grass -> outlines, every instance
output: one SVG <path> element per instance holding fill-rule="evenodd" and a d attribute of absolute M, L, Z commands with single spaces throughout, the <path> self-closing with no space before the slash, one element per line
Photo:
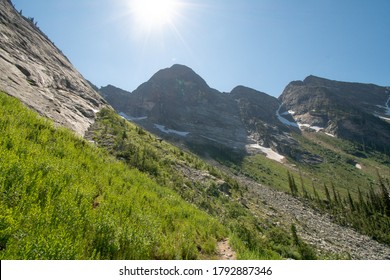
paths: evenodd
<path fill-rule="evenodd" d="M 122 119 L 111 110 L 103 109 L 90 133 L 93 144 L 62 128 L 55 128 L 51 122 L 40 117 L 15 99 L 0 92 L 0 213 L 0 259 L 217 259 L 217 241 L 229 237 L 239 259 L 279 259 L 288 258 L 303 259 L 309 256 L 305 253 L 314 251 L 302 241 L 302 248 L 296 245 L 290 231 L 275 225 L 258 213 L 253 213 L 240 202 L 246 189 L 221 171 L 207 164 L 197 157 L 156 138 L 142 129 Z"/>
<path fill-rule="evenodd" d="M 27 109 L 15 99 L 0 92 L 0 206 L 0 259 L 195 259 L 216 255 L 216 242 L 229 232 L 214 218 L 186 202 L 170 189 L 162 186 L 137 169 L 131 168 L 111 156 L 103 149 L 97 148 L 65 129 L 55 128 L 53 124 Z"/>
<path fill-rule="evenodd" d="M 342 225 L 351 226 L 363 233 L 383 243 L 390 244 L 389 226 L 390 222 L 388 212 L 390 198 L 385 198 L 384 190 L 389 188 L 390 170 L 388 166 L 389 160 L 388 156 L 372 150 L 363 150 L 348 141 L 331 137 L 321 133 L 305 133 L 295 136 L 304 150 L 321 157 L 324 162 L 314 165 L 310 165 L 297 162 L 289 157 L 288 164 L 282 164 L 268 159 L 263 155 L 255 155 L 246 157 L 240 166 L 235 166 L 236 170 L 258 182 L 309 201 L 313 208 L 318 208 L 331 214 L 334 220 Z M 362 169 L 356 167 L 357 162 L 361 165 Z M 290 181 L 288 173 L 291 177 Z"/>
<path fill-rule="evenodd" d="M 359 153 L 360 157 L 353 154 L 356 150 L 352 143 L 348 141 L 331 137 L 321 133 L 304 133 L 304 135 L 294 135 L 304 150 L 314 154 L 318 155 L 323 159 L 323 163 L 314 165 L 310 165 L 297 162 L 290 158 L 288 160 L 288 164 L 282 164 L 268 159 L 263 155 L 259 154 L 246 157 L 240 165 L 234 167 L 240 172 L 262 184 L 270 186 L 278 190 L 290 193 L 287 172 L 291 173 L 295 179 L 301 192 L 302 181 L 308 193 L 314 196 L 313 185 L 321 198 L 325 198 L 324 184 L 330 187 L 334 185 L 336 189 L 340 193 L 342 197 L 347 197 L 348 190 L 354 198 L 357 198 L 359 188 L 363 193 L 368 193 L 370 186 L 376 186 L 378 182 L 377 172 L 386 177 L 390 175 L 390 170 L 388 166 L 388 156 L 373 151 L 369 152 Z M 358 163 L 362 165 L 362 169 L 358 169 L 355 165 Z"/>
<path fill-rule="evenodd" d="M 301 254 L 294 252 L 291 233 L 287 230 L 279 228 L 266 219 L 263 214 L 251 212 L 241 201 L 245 194 L 246 188 L 216 168 L 207 164 L 194 154 L 182 150 L 164 141 L 160 141 L 153 135 L 120 117 L 114 111 L 106 109 L 100 112 L 96 121 L 89 131 L 87 138 L 93 140 L 97 145 L 106 149 L 113 155 L 127 164 L 144 172 L 157 182 L 172 189 L 189 203 L 211 215 L 229 230 L 230 240 L 240 259 L 265 259 L 302 258 Z M 268 232 L 273 232 L 276 227 L 285 240 L 290 241 L 279 245 Z"/>

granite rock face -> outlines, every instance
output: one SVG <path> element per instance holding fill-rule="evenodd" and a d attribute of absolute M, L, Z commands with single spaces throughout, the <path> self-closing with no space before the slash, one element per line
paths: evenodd
<path fill-rule="evenodd" d="M 277 119 L 276 112 L 280 105 L 276 98 L 255 90 L 241 86 L 237 87 L 230 93 L 224 93 L 209 87 L 205 81 L 189 67 L 182 65 L 173 65 L 172 67 L 160 70 L 132 93 L 123 91 L 110 86 L 100 89 L 101 94 L 108 100 L 115 109 L 125 117 L 140 124 L 148 130 L 175 142 L 182 143 L 200 153 L 206 154 L 211 153 L 215 156 L 219 154 L 244 156 L 248 152 L 262 152 L 258 149 L 249 148 L 257 145 L 279 151 L 288 146 L 295 145 L 294 141 L 289 135 L 291 128 L 285 126 Z"/>
<path fill-rule="evenodd" d="M 0 89 L 8 94 L 17 98 L 40 114 L 53 120 L 58 124 L 71 129 L 82 136 L 94 121 L 96 112 L 100 110 L 102 106 L 107 106 L 106 102 L 89 84 L 55 45 L 41 32 L 32 19 L 25 18 L 15 10 L 10 1 L 0 0 Z"/>
<path fill-rule="evenodd" d="M 222 93 L 209 87 L 205 81 L 191 69 L 182 65 L 174 65 L 170 68 L 160 70 L 147 82 L 140 86 L 129 96 L 125 113 L 136 119 L 143 119 L 140 123 L 148 129 L 164 136 L 169 136 L 198 148 L 206 145 L 215 148 L 230 148 L 236 150 L 244 150 L 247 140 L 247 133 L 239 117 L 239 110 L 234 100 L 226 93 Z"/>
<path fill-rule="evenodd" d="M 358 143 L 364 146 L 376 149 L 380 151 L 389 153 L 390 129 L 390 92 L 389 88 L 379 86 L 371 84 L 341 82 L 329 80 L 313 76 L 309 76 L 303 81 L 299 81 L 291 82 L 285 89 L 279 99 L 285 109 L 291 112 L 295 121 L 308 127 L 320 129 L 332 135 Z"/>

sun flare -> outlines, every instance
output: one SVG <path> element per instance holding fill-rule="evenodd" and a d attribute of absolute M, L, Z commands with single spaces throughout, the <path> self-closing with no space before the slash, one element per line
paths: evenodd
<path fill-rule="evenodd" d="M 160 28 L 168 24 L 172 24 L 173 21 L 178 12 L 179 6 L 178 0 L 132 0 L 131 4 L 131 8 L 134 18 L 141 27 L 146 28 L 152 29 L 156 28 Z"/>

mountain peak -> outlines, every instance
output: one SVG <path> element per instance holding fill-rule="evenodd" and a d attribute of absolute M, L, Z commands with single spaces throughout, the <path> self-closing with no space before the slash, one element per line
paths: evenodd
<path fill-rule="evenodd" d="M 316 76 L 312 75 L 308 75 L 303 81 L 304 84 L 307 85 L 317 85 L 315 86 L 321 85 L 325 83 L 331 82 L 331 80 Z"/>
<path fill-rule="evenodd" d="M 186 82 L 190 82 L 199 86 L 204 89 L 209 87 L 203 78 L 200 77 L 194 70 L 187 66 L 179 64 L 173 64 L 170 68 L 166 68 L 158 71 L 157 73 L 152 76 L 149 82 L 155 82 L 160 83 L 163 81 L 174 81 L 176 84 L 176 81 Z"/>

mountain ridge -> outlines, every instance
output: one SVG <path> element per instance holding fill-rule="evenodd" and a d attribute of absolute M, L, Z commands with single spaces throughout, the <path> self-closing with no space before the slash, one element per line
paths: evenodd
<path fill-rule="evenodd" d="M 177 104 L 168 110 L 173 114 L 180 105 L 179 101 L 183 92 L 179 92 L 176 83 L 180 80 L 186 81 L 186 92 L 195 95 L 197 91 L 219 93 L 222 98 L 219 102 L 226 102 L 225 107 L 229 107 L 236 118 L 241 118 L 240 123 L 246 130 L 247 140 L 241 141 L 240 150 L 245 150 L 247 145 L 259 143 L 267 148 L 271 148 L 288 156 L 293 156 L 289 146 L 294 145 L 292 137 L 285 137 L 293 131 L 298 132 L 303 129 L 312 129 L 353 141 L 374 149 L 386 150 L 386 141 L 390 136 L 389 128 L 385 121 L 390 115 L 388 107 L 390 102 L 390 92 L 387 87 L 383 87 L 372 84 L 341 82 L 310 75 L 302 81 L 292 81 L 278 98 L 242 85 L 236 87 L 229 93 L 221 93 L 217 90 L 209 88 L 206 82 L 188 66 L 175 64 L 169 68 L 161 69 L 132 93 L 123 97 L 120 104 L 131 103 L 128 108 L 120 107 L 116 108 L 128 115 L 145 118 L 149 111 L 141 111 L 134 109 L 140 101 L 143 92 L 154 90 L 156 94 L 170 94 Z M 155 118 L 154 121 L 165 125 L 180 128 L 180 122 L 170 123 L 174 118 L 179 120 L 183 113 L 164 119 Z M 211 109 L 214 104 L 206 104 L 210 101 L 205 97 L 205 105 L 210 107 L 209 111 L 219 115 L 220 110 L 216 107 Z M 369 123 L 364 126 L 364 133 L 359 133 L 359 124 L 352 123 L 367 121 Z M 333 111 L 333 115 L 314 113 L 318 109 Z M 371 127 L 375 127 L 376 132 L 374 137 L 367 137 L 363 135 L 373 133 Z M 156 99 L 154 104 L 148 103 L 153 107 L 160 101 Z M 270 139 L 269 135 L 277 135 L 276 139 Z M 231 98 L 239 105 L 231 104 Z M 134 92 L 138 95 L 138 99 L 133 98 Z M 235 145 L 226 145 L 234 150 Z M 348 119 L 346 113 L 352 116 Z M 187 107 L 192 105 L 187 103 Z M 104 87 L 101 91 L 105 92 Z M 141 125 L 147 122 L 143 121 Z"/>
<path fill-rule="evenodd" d="M 385 97 L 349 104 L 345 99 L 362 86 L 343 84 L 312 76 L 289 85 L 289 91 L 280 99 L 244 86 L 237 86 L 229 94 L 212 88 L 188 66 L 176 65 L 161 70 L 131 93 L 109 86 L 102 93 L 128 122 L 106 107 L 106 101 L 91 90 L 93 86 L 81 76 L 61 53 L 42 38 L 32 20 L 12 21 L 12 16 L 20 20 L 20 15 L 9 12 L 1 13 L 1 28 L 9 33 L 1 33 L 0 66 L 4 68 L 3 84 L 13 87 L 15 95 L 44 116 L 75 131 L 85 139 L 74 137 L 63 129 L 55 130 L 44 121 L 20 117 L 26 110 L 21 106 L 6 106 L 16 102 L 0 93 L 3 109 L 0 139 L 1 154 L 8 156 L 0 159 L 0 189 L 7 202 L 5 213 L 6 231 L 0 232 L 0 255 L 11 244 L 25 243 L 25 253 L 16 244 L 10 257 L 38 258 L 33 254 L 46 250 L 44 257 L 50 258 L 53 248 L 61 248 L 65 240 L 68 248 L 88 252 L 74 245 L 67 230 L 51 232 L 47 226 L 48 219 L 57 227 L 69 226 L 82 234 L 83 227 L 74 227 L 81 222 L 65 219 L 72 209 L 84 216 L 83 226 L 90 229 L 91 238 L 77 239 L 90 249 L 87 257 L 97 258 L 140 257 L 143 249 L 145 258 L 197 258 L 215 254 L 216 241 L 229 235 L 240 257 L 283 258 L 301 259 L 323 257 L 350 258 L 390 258 L 389 235 L 390 200 L 386 191 L 389 157 L 374 145 L 370 151 L 367 141 L 343 140 L 338 130 L 349 121 L 366 121 L 364 134 L 375 131 L 373 124 L 381 126 L 387 132 L 386 122 L 375 114 L 387 115 L 390 98 L 384 103 L 387 87 L 363 86 L 362 93 L 373 88 Z M 165 207 L 164 222 L 151 222 L 144 214 L 158 217 L 161 213 L 160 203 L 172 207 L 176 202 L 155 203 L 171 196 L 157 186 L 171 189 L 189 204 L 218 220 L 226 230 L 219 232 L 216 228 L 208 227 L 199 244 L 200 222 L 187 224 L 189 216 L 179 206 L 172 211 Z M 32 215 L 27 215 L 14 206 L 27 198 L 31 199 Z M 36 230 L 33 239 L 26 235 L 20 238 L 19 229 L 28 231 L 32 226 Z M 181 249 L 173 246 L 178 240 L 171 230 L 180 230 Z M 43 215 L 36 215 L 35 210 L 46 206 L 53 207 Z M 61 193 L 68 196 L 65 205 L 54 198 Z M 385 134 L 369 136 L 374 140 L 388 139 Z M 211 165 L 190 153 L 188 149 L 202 155 Z M 133 227 L 122 223 L 128 218 L 135 218 Z M 144 185 L 152 188 L 149 196 L 143 195 Z M 120 166 L 122 171 L 110 168 L 110 162 Z M 65 224 L 53 217 L 64 214 Z M 132 179 L 128 172 L 136 173 L 140 181 Z M 96 157 L 87 156 L 86 151 L 94 151 Z M 67 159 L 66 171 L 59 163 Z M 169 242 L 169 250 L 162 245 L 164 240 Z M 354 133 L 355 125 L 344 130 Z M 10 1 L 1 0 L 1 9 Z M 116 216 L 115 208 L 120 208 L 121 216 Z M 83 179 L 85 171 L 90 171 L 87 180 Z M 45 51 L 51 56 L 47 58 L 39 51 Z M 181 216 L 185 222 L 174 224 Z M 50 111 L 55 111 L 62 119 L 58 119 Z M 31 251 L 30 246 L 44 246 Z M 147 212 L 147 201 L 153 205 Z M 321 253 L 316 255 L 311 244 Z M 33 226 L 38 219 L 41 227 Z M 64 207 L 62 211 L 56 211 L 57 206 Z M 294 181 L 300 179 L 299 189 Z M 135 200 L 139 206 L 133 210 Z M 84 215 L 87 208 L 90 218 Z M 51 179 L 42 183 L 43 177 Z M 38 161 L 33 158 L 41 153 Z"/>

